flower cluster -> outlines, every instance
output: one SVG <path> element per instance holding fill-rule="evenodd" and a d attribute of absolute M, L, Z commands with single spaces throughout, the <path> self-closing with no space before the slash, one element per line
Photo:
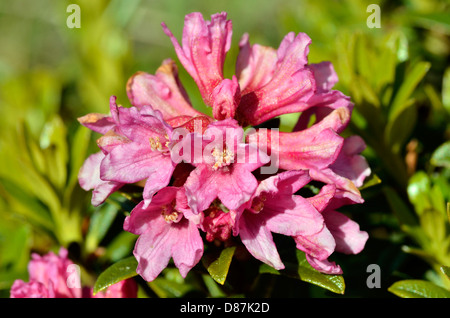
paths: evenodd
<path fill-rule="evenodd" d="M 341 206 L 364 202 L 358 189 L 371 171 L 361 154 L 366 145 L 358 135 L 344 138 L 339 134 L 348 126 L 353 106 L 349 97 L 332 88 L 338 79 L 331 63 L 308 64 L 310 38 L 304 33 L 286 35 L 277 49 L 250 43 L 247 33 L 240 39 L 235 74 L 231 79 L 224 78 L 223 70 L 225 57 L 231 45 L 232 24 L 225 13 L 214 14 L 207 22 L 199 12 L 186 15 L 181 45 L 163 22 L 163 29 L 172 42 L 179 60 L 198 86 L 203 102 L 212 109 L 212 117 L 199 112 L 193 106 L 180 81 L 176 64 L 172 59 L 165 59 L 154 75 L 139 71 L 129 79 L 126 90 L 132 107 L 118 106 L 114 95 L 110 100 L 110 115 L 89 114 L 78 119 L 81 124 L 102 135 L 97 141 L 100 151 L 87 159 L 79 174 L 80 185 L 86 190 L 93 190 L 92 205 L 102 204 L 109 195 L 127 184 L 142 185 L 142 199 L 125 219 L 124 229 L 139 236 L 134 251 L 138 264 L 137 272 L 147 281 L 154 280 L 172 259 L 184 278 L 203 256 L 205 242 L 240 240 L 251 255 L 277 269 L 285 268 L 271 234 L 276 233 L 292 237 L 298 249 L 304 251 L 310 264 L 320 272 L 337 274 L 342 273 L 341 267 L 328 259 L 333 252 L 358 253 L 363 249 L 368 236 L 355 222 L 336 210 Z M 292 133 L 264 128 L 265 122 L 288 113 L 301 113 Z M 298 192 L 312 181 L 321 187 L 319 192 L 305 198 Z"/>
<path fill-rule="evenodd" d="M 132 279 L 123 280 L 94 295 L 92 287 L 81 287 L 80 274 L 77 266 L 68 257 L 68 251 L 62 247 L 57 255 L 52 252 L 42 256 L 36 253 L 32 254 L 32 258 L 28 265 L 29 277 L 29 283 L 19 279 L 14 282 L 11 288 L 10 294 L 11 298 L 136 298 L 138 286 Z"/>

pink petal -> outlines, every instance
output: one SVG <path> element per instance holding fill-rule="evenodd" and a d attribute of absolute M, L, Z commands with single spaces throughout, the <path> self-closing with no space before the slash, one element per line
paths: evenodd
<path fill-rule="evenodd" d="M 179 270 L 182 277 L 186 277 L 187 273 L 199 262 L 203 254 L 203 241 L 196 224 L 185 219 L 174 225 L 176 231 L 177 243 L 172 248 L 172 255 L 175 265 Z"/>
<path fill-rule="evenodd" d="M 198 213 L 208 208 L 215 198 L 219 198 L 224 205 L 229 209 L 237 209 L 251 198 L 257 186 L 256 178 L 248 170 L 236 163 L 231 170 L 226 172 L 219 171 L 214 171 L 206 165 L 199 165 L 190 175 L 186 181 L 185 186 L 189 204 L 194 213 Z"/>
<path fill-rule="evenodd" d="M 196 225 L 183 218 L 177 223 L 167 223 L 161 215 L 162 207 L 175 202 L 179 188 L 172 187 L 168 187 L 163 189 L 155 195 L 152 201 L 146 209 L 143 202 L 138 204 L 124 222 L 124 229 L 133 233 L 140 235 L 136 243 L 134 254 L 138 262 L 138 266 L 137 271 L 145 280 L 150 281 L 154 280 L 167 265 L 172 257 L 182 276 L 185 277 L 188 271 L 197 264 L 203 253 L 203 242 Z"/>
<path fill-rule="evenodd" d="M 243 244 L 244 244 L 249 252 L 257 259 L 269 265 L 278 270 L 284 269 L 284 265 L 281 260 L 269 229 L 264 226 L 264 221 L 257 215 L 250 213 L 246 213 L 240 218 L 239 229 L 239 235 Z"/>
<path fill-rule="evenodd" d="M 332 164 L 330 168 L 337 174 L 346 178 L 350 180 L 354 183 L 356 187 L 362 186 L 366 177 L 370 176 L 371 170 L 365 158 L 359 154 L 367 147 L 361 137 L 357 136 L 350 136 L 344 140 L 344 144 L 341 152 L 336 161 Z"/>
<path fill-rule="evenodd" d="M 123 186 L 123 183 L 119 183 L 110 181 L 104 181 L 100 179 L 100 165 L 105 155 L 101 151 L 88 157 L 83 165 L 80 170 L 78 176 L 79 184 L 84 190 L 88 191 L 93 189 L 91 202 L 93 206 L 97 206 L 103 203 L 106 199 L 111 194 Z"/>
<path fill-rule="evenodd" d="M 296 244 L 297 248 L 303 251 L 307 254 L 312 256 L 320 260 L 325 260 L 334 252 L 336 245 L 335 239 L 327 227 L 323 226 L 322 230 L 312 235 L 301 235 L 294 237 Z"/>
<path fill-rule="evenodd" d="M 115 124 L 113 120 L 110 116 L 102 114 L 95 113 L 91 113 L 84 116 L 78 118 L 78 121 L 84 126 L 92 130 L 92 131 L 104 134 L 115 127 Z"/>
<path fill-rule="evenodd" d="M 174 61 L 168 59 L 163 61 L 163 64 L 159 67 L 154 75 L 142 72 L 138 72 L 129 79 L 127 85 L 127 94 L 132 105 L 140 108 L 144 106 L 150 106 L 154 109 L 161 111 L 164 119 L 167 120 L 177 116 L 185 115 L 188 116 L 196 116 L 201 114 L 192 107 L 186 92 L 180 82 L 178 75 L 178 70 Z"/>
<path fill-rule="evenodd" d="M 166 268 L 170 261 L 173 247 L 179 237 L 171 230 L 171 226 L 164 221 L 162 217 L 157 217 L 150 223 L 151 229 L 141 234 L 137 240 L 133 253 L 138 263 L 137 272 L 145 281 L 152 281 L 160 274 L 162 270 Z"/>
<path fill-rule="evenodd" d="M 212 15 L 210 21 L 205 21 L 200 13 L 196 12 L 186 15 L 181 47 L 173 35 L 164 23 L 162 24 L 164 31 L 170 38 L 175 48 L 178 58 L 188 72 L 193 78 L 200 90 L 202 97 L 207 105 L 211 105 L 210 95 L 214 89 L 223 79 L 223 66 L 226 54 L 230 47 L 232 31 L 232 24 L 230 20 L 226 20 L 227 15 L 225 12 Z"/>
<path fill-rule="evenodd" d="M 169 139 L 172 129 L 163 119 L 161 113 L 157 110 L 155 110 L 149 106 L 144 106 L 139 110 L 135 107 L 127 108 L 119 107 L 119 126 L 121 134 L 125 136 L 130 140 L 145 144 L 149 144 L 149 138 L 160 138 L 160 140 Z"/>
<path fill-rule="evenodd" d="M 345 130 L 349 123 L 354 104 L 350 100 L 350 98 L 339 91 L 334 90 L 321 93 L 317 93 L 309 99 L 307 103 L 311 106 L 302 113 L 293 131 L 297 131 L 307 129 L 313 115 L 315 118 L 314 126 L 320 124 L 319 127 L 327 126 L 339 133 Z"/>
<path fill-rule="evenodd" d="M 10 294 L 10 298 L 52 298 L 47 287 L 43 284 L 37 281 L 25 282 L 21 280 L 15 280 L 11 287 Z"/>
<path fill-rule="evenodd" d="M 312 267 L 321 272 L 327 274 L 335 275 L 339 275 L 343 274 L 341 267 L 334 262 L 331 262 L 327 260 L 320 260 L 311 256 L 307 254 L 306 253 L 306 258 L 308 262 Z"/>
<path fill-rule="evenodd" d="M 234 164 L 232 169 L 231 174 L 224 174 L 220 184 L 220 190 L 218 193 L 218 197 L 221 201 L 228 209 L 233 210 L 237 209 L 251 198 L 254 193 L 256 189 L 258 184 L 256 179 L 250 171 L 245 168 L 245 166 L 238 164 Z"/>
<path fill-rule="evenodd" d="M 332 64 L 332 63 L 326 61 L 316 64 L 309 64 L 309 66 L 313 71 L 316 82 L 316 85 L 319 92 L 323 91 L 327 91 L 331 90 L 334 85 L 338 82 L 338 77 L 336 73 Z"/>
<path fill-rule="evenodd" d="M 218 120 L 222 120 L 228 118 L 234 118 L 236 111 L 238 105 L 240 100 L 240 90 L 239 85 L 235 76 L 233 76 L 233 80 L 225 79 L 217 85 L 214 89 L 211 94 L 211 101 L 213 110 L 213 114 L 214 118 Z"/>
<path fill-rule="evenodd" d="M 254 88 L 251 92 L 247 87 L 239 105 L 237 117 L 243 126 L 248 125 L 257 125 L 269 119 L 283 114 L 303 111 L 309 107 L 306 103 L 311 96 L 313 96 L 315 89 L 315 84 L 313 72 L 309 68 L 305 68 L 307 61 L 308 47 L 311 42 L 310 38 L 304 33 L 299 33 L 296 37 L 294 33 L 289 33 L 282 41 L 277 51 L 277 57 L 276 66 L 273 68 L 273 55 L 262 53 L 252 59 L 247 56 L 257 55 L 258 47 L 254 50 L 249 48 L 245 41 L 241 43 L 241 47 L 244 51 L 242 56 L 239 60 L 238 66 L 241 73 L 245 68 L 244 61 L 251 63 L 256 59 L 268 59 L 265 63 L 261 61 L 257 61 L 267 67 L 263 68 L 271 74 L 270 80 L 258 72 L 247 71 L 261 78 L 254 81 L 265 85 Z M 247 85 L 251 81 L 247 78 Z M 253 65 L 249 65 L 250 71 Z M 248 53 L 249 49 L 253 53 Z"/>
<path fill-rule="evenodd" d="M 254 133 L 249 134 L 249 139 L 258 142 L 259 144 L 266 145 L 272 155 L 276 153 L 280 169 L 286 170 L 309 169 L 313 167 L 320 169 L 326 168 L 335 161 L 343 144 L 343 138 L 338 135 L 331 129 L 325 129 L 318 132 L 311 128 L 303 131 L 288 133 L 284 132 L 272 131 L 267 132 L 258 130 Z"/>
<path fill-rule="evenodd" d="M 308 184 L 311 179 L 307 170 L 293 170 L 289 171 L 285 171 L 261 181 L 256 191 L 255 196 L 259 196 L 262 192 L 266 192 L 276 194 L 281 193 L 290 196 L 292 195 L 307 184 Z"/>
<path fill-rule="evenodd" d="M 265 218 L 266 225 L 271 232 L 282 234 L 288 236 L 313 235 L 321 231 L 324 226 L 324 221 L 322 215 L 305 199 L 296 195 L 291 198 L 295 206 L 288 208 L 282 208 L 286 204 L 285 202 L 281 203 L 281 199 L 276 199 L 271 202 L 266 202 L 263 211 L 261 211 L 261 218 Z"/>
<path fill-rule="evenodd" d="M 153 162 L 155 169 L 148 177 L 144 187 L 143 194 L 143 198 L 146 206 L 151 201 L 154 194 L 158 191 L 169 185 L 173 172 L 175 168 L 175 164 L 171 161 L 170 157 L 160 157 Z M 158 167 L 158 164 L 162 164 Z"/>
<path fill-rule="evenodd" d="M 359 225 L 353 221 L 343 214 L 332 210 L 328 210 L 323 213 L 327 227 L 332 234 L 336 242 L 336 251 L 346 254 L 357 254 L 362 251 L 368 238 L 368 233 L 364 231 L 361 231 Z"/>
<path fill-rule="evenodd" d="M 248 39 L 249 38 L 248 34 L 244 34 L 239 44 L 240 50 L 237 58 L 236 67 L 236 74 L 239 80 L 239 84 L 243 95 L 244 95 L 261 87 L 268 83 L 273 76 L 277 61 L 277 53 L 275 49 L 259 45 L 258 44 L 250 45 Z"/>
<path fill-rule="evenodd" d="M 180 116 L 171 118 L 167 122 L 171 127 L 175 128 L 183 128 L 190 132 L 197 132 L 203 134 L 209 124 L 213 123 L 213 119 L 210 117 L 205 115 L 203 116 L 198 116 L 194 117 L 188 116 Z"/>
<path fill-rule="evenodd" d="M 147 178 L 152 174 L 165 169 L 173 169 L 173 164 L 169 156 L 164 155 L 157 151 L 151 151 L 150 144 L 146 145 L 142 145 L 135 142 L 125 144 L 121 145 L 114 148 L 110 153 L 106 155 L 102 162 L 100 170 L 100 179 L 105 180 L 126 183 L 133 183 Z"/>
<path fill-rule="evenodd" d="M 332 184 L 328 185 L 323 186 L 319 193 L 316 195 L 306 199 L 320 212 L 322 212 L 328 207 L 336 192 L 336 186 Z"/>

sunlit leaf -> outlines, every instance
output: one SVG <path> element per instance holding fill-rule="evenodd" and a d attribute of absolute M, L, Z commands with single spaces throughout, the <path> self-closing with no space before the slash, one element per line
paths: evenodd
<path fill-rule="evenodd" d="M 388 288 L 388 291 L 400 297 L 405 298 L 450 298 L 450 291 L 449 291 L 430 282 L 422 280 L 403 280 L 395 283 Z"/>
<path fill-rule="evenodd" d="M 359 186 L 359 190 L 363 190 L 376 185 L 380 184 L 382 181 L 376 174 L 372 173 L 369 177 L 364 180 L 364 184 L 360 187 Z"/>
<path fill-rule="evenodd" d="M 229 269 L 236 247 L 232 246 L 224 249 L 221 251 L 219 256 L 215 259 L 211 254 L 203 258 L 204 264 L 212 278 L 218 283 L 224 285 Z"/>
<path fill-rule="evenodd" d="M 104 290 L 110 286 L 119 282 L 126 279 L 133 277 L 137 275 L 136 270 L 138 263 L 134 256 L 132 256 L 117 262 L 109 267 L 103 272 L 99 276 L 97 280 L 94 285 L 93 291 L 94 295 L 100 291 Z"/>
<path fill-rule="evenodd" d="M 445 167 L 450 168 L 450 141 L 447 141 L 440 146 L 434 151 L 430 160 L 431 164 L 432 164 L 439 167 Z"/>
<path fill-rule="evenodd" d="M 402 113 L 405 109 L 411 105 L 408 101 L 411 97 L 413 92 L 419 83 L 423 78 L 428 71 L 431 65 L 429 62 L 418 62 L 412 66 L 412 69 L 406 73 L 401 85 L 399 89 L 396 93 L 393 101 L 390 108 L 389 117 L 389 121 L 393 120 Z"/>

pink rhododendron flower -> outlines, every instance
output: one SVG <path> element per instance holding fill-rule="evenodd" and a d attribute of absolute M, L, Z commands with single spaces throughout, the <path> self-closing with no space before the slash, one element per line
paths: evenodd
<path fill-rule="evenodd" d="M 135 234 L 139 235 L 134 251 L 134 254 L 139 263 L 137 271 L 145 280 L 150 281 L 156 278 L 159 274 L 168 264 L 172 257 L 174 262 L 183 277 L 198 263 L 203 254 L 203 242 L 198 229 L 197 224 L 188 218 L 192 216 L 185 197 L 183 188 L 167 187 L 158 192 L 154 197 L 149 206 L 145 208 L 143 202 L 139 203 L 125 220 L 124 229 Z"/>
<path fill-rule="evenodd" d="M 75 265 L 68 257 L 67 249 L 61 248 L 58 255 L 51 252 L 43 256 L 33 253 L 32 258 L 28 266 L 29 278 L 29 283 L 22 280 L 17 280 L 13 283 L 10 293 L 11 298 L 137 298 L 137 284 L 132 280 L 124 280 L 111 286 L 105 291 L 97 293 L 94 297 L 91 287 L 82 287 L 79 274 L 73 270 Z"/>
<path fill-rule="evenodd" d="M 165 59 L 154 75 L 138 71 L 129 80 L 126 88 L 131 107 L 116 106 L 115 96 L 110 99 L 110 115 L 89 114 L 80 118 L 80 123 L 103 136 L 96 141 L 101 151 L 88 157 L 79 174 L 80 186 L 87 191 L 93 189 L 92 204 L 102 204 L 110 194 L 127 184 L 143 184 L 142 200 L 125 220 L 124 229 L 140 236 L 132 252 L 138 261 L 137 271 L 147 282 L 155 279 L 172 259 L 183 277 L 200 261 L 204 250 L 203 233 L 206 243 L 217 241 L 232 244 L 239 240 L 255 258 L 277 269 L 284 268 L 271 233 L 290 236 L 314 268 L 324 273 L 341 274 L 341 268 L 329 259 L 334 252 L 354 254 L 363 250 L 368 235 L 356 223 L 335 210 L 344 205 L 364 202 L 358 189 L 372 172 L 361 153 L 366 146 L 359 136 L 341 137 L 350 121 L 353 105 L 348 96 L 333 88 L 339 78 L 330 62 L 308 64 L 308 57 L 311 40 L 305 33 L 288 33 L 276 49 L 249 42 L 249 36 L 245 33 L 240 40 L 235 72 L 230 78 L 224 78 L 224 62 L 231 45 L 232 25 L 225 12 L 214 14 L 209 22 L 197 11 L 186 16 L 180 44 L 163 22 L 163 30 L 173 44 L 178 59 L 196 83 L 204 103 L 212 108 L 212 117 L 201 113 L 194 108 L 179 78 L 177 66 L 173 60 Z M 291 132 L 262 128 L 270 120 L 288 113 L 301 113 Z M 301 197 L 297 192 L 311 181 L 317 181 L 324 184 L 320 193 L 310 198 Z M 38 293 L 42 287 L 29 285 L 29 290 Z M 244 136 L 246 126 L 255 126 Z"/>
<path fill-rule="evenodd" d="M 122 135 L 128 138 L 129 142 L 115 146 L 105 157 L 102 161 L 100 168 L 100 178 L 103 180 L 124 183 L 134 183 L 142 180 L 146 180 L 143 195 L 146 205 L 148 205 L 154 193 L 168 185 L 175 166 L 170 157 L 169 145 L 171 141 L 171 137 L 172 127 L 164 121 L 160 112 L 154 110 L 149 106 L 145 106 L 139 109 L 119 107 L 119 128 Z"/>

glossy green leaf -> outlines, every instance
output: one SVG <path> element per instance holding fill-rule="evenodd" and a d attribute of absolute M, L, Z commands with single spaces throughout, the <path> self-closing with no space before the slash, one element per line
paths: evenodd
<path fill-rule="evenodd" d="M 213 279 L 220 284 L 224 285 L 229 269 L 236 247 L 232 246 L 224 249 L 221 251 L 219 257 L 215 258 L 210 255 L 203 258 L 203 262 L 207 270 Z"/>
<path fill-rule="evenodd" d="M 285 269 L 281 270 L 277 270 L 266 264 L 262 264 L 259 268 L 259 274 L 285 275 L 292 278 L 299 279 L 305 282 L 313 284 L 338 294 L 344 294 L 345 290 L 345 282 L 342 275 L 331 275 L 322 273 L 313 268 L 306 259 L 305 253 L 299 250 L 296 250 L 298 263 L 294 264 L 289 262 L 285 262 Z"/>
<path fill-rule="evenodd" d="M 450 298 L 450 291 L 449 291 L 430 282 L 422 280 L 403 280 L 395 283 L 388 288 L 388 291 L 400 297 L 405 298 Z"/>
<path fill-rule="evenodd" d="M 134 256 L 132 256 L 117 262 L 109 267 L 103 272 L 99 276 L 97 280 L 94 285 L 93 291 L 94 295 L 99 292 L 107 288 L 112 285 L 117 283 L 123 280 L 133 277 L 137 275 L 136 270 L 138 263 Z"/>

